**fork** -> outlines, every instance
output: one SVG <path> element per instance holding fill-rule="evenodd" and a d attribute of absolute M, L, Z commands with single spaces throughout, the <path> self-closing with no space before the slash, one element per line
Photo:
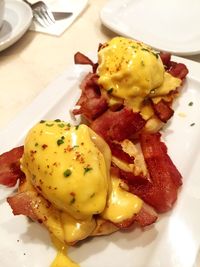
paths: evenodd
<path fill-rule="evenodd" d="M 24 2 L 30 6 L 33 12 L 33 17 L 35 21 L 41 25 L 41 26 L 46 27 L 50 26 L 55 23 L 55 19 L 51 11 L 47 5 L 42 1 L 39 1 L 33 4 L 32 4 L 26 0 L 23 0 Z"/>

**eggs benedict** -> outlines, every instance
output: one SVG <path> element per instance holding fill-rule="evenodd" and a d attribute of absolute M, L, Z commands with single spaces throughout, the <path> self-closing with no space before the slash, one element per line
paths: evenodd
<path fill-rule="evenodd" d="M 81 85 L 82 93 L 81 97 L 77 103 L 81 109 L 75 109 L 74 114 L 81 114 L 90 121 L 95 119 L 105 112 L 106 109 L 118 110 L 123 107 L 129 108 L 134 112 L 138 112 L 146 122 L 144 126 L 143 130 L 149 132 L 156 132 L 172 117 L 173 113 L 172 104 L 173 100 L 178 94 L 178 89 L 182 83 L 182 81 L 188 71 L 185 65 L 176 63 L 170 61 L 170 55 L 166 61 L 166 56 L 161 53 L 155 51 L 150 47 L 141 42 L 131 39 L 123 37 L 116 37 L 101 45 L 98 52 L 98 63 L 93 65 L 93 76 L 87 76 Z M 99 93 L 94 97 L 87 96 L 87 86 L 93 81 L 93 87 L 98 87 Z M 83 61 L 83 57 L 78 54 L 74 62 L 86 64 L 87 60 Z M 95 106 L 96 114 L 91 108 L 93 101 Z M 97 88 L 93 90 L 97 93 Z M 90 60 L 87 64 L 91 64 Z"/>
<path fill-rule="evenodd" d="M 89 127 L 83 124 L 75 126 L 60 120 L 52 121 L 41 121 L 32 128 L 28 133 L 25 139 L 24 146 L 24 151 L 20 161 L 21 170 L 25 175 L 25 179 L 22 179 L 19 186 L 19 194 L 7 199 L 15 214 L 23 214 L 43 224 L 56 239 L 63 243 L 71 245 L 92 235 L 100 235 L 112 233 L 117 230 L 124 221 L 129 220 L 133 223 L 135 219 L 135 215 L 138 214 L 143 207 L 143 202 L 140 198 L 129 192 L 129 188 L 119 177 L 112 173 L 111 168 L 111 163 L 112 157 L 110 149 L 107 143 Z M 157 218 L 153 215 L 153 221 L 148 223 L 152 223 Z"/>

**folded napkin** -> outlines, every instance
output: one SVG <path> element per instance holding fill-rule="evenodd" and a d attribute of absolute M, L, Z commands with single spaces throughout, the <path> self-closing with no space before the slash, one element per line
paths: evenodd
<path fill-rule="evenodd" d="M 44 0 L 44 2 L 48 5 L 51 10 L 52 11 L 57 12 L 61 11 L 62 12 L 71 12 L 74 14 L 69 17 L 65 19 L 59 20 L 56 21 L 56 23 L 50 26 L 45 28 L 41 26 L 37 23 L 33 21 L 30 27 L 30 30 L 49 34 L 58 36 L 62 34 L 72 23 L 82 12 L 85 8 L 87 6 L 88 0 Z M 33 3 L 37 1 L 31 0 L 28 2 Z"/>

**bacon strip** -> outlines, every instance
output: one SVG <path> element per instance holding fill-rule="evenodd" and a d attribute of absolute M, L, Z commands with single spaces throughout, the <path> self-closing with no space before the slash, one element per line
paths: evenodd
<path fill-rule="evenodd" d="M 77 64 L 87 65 L 91 65 L 93 69 L 93 73 L 95 73 L 98 66 L 98 64 L 97 63 L 93 63 L 93 61 L 86 56 L 80 52 L 77 52 L 74 56 L 74 63 Z"/>
<path fill-rule="evenodd" d="M 152 106 L 155 112 L 155 113 L 160 120 L 165 123 L 173 116 L 174 112 L 171 108 L 168 103 L 163 100 L 161 100 L 156 104 L 152 102 Z"/>
<path fill-rule="evenodd" d="M 168 71 L 171 75 L 178 78 L 182 80 L 185 78 L 189 71 L 188 70 L 186 66 L 184 65 L 186 64 L 178 63 L 171 61 L 170 63 L 170 67 Z"/>
<path fill-rule="evenodd" d="M 103 96 L 101 94 L 99 87 L 97 83 L 98 77 L 96 74 L 89 73 L 82 82 L 81 85 L 82 92 L 81 96 L 76 105 L 80 106 L 80 109 L 74 109 L 73 112 L 74 115 L 82 114 L 84 117 L 90 121 L 93 120 L 99 116 L 105 111 L 107 110 L 108 106 L 107 99 Z"/>
<path fill-rule="evenodd" d="M 160 133 L 152 134 L 142 133 L 140 139 L 142 149 L 145 160 L 150 176 L 151 180 L 149 180 L 145 177 L 134 176 L 132 173 L 125 172 L 120 169 L 120 177 L 128 183 L 130 191 L 142 198 L 144 201 L 153 207 L 159 212 L 165 212 L 172 208 L 172 206 L 176 200 L 179 187 L 182 185 L 182 179 L 181 175 L 175 166 L 170 158 L 167 153 L 167 148 L 164 143 L 160 141 Z"/>
<path fill-rule="evenodd" d="M 134 163 L 134 157 L 130 156 L 130 155 L 123 151 L 121 145 L 116 143 L 110 142 L 109 141 L 110 150 L 111 148 L 112 155 L 126 162 L 132 164 L 130 163 Z"/>
<path fill-rule="evenodd" d="M 164 65 L 166 70 L 173 76 L 178 78 L 182 80 L 185 78 L 189 71 L 188 70 L 185 64 L 181 63 L 176 63 L 178 62 L 171 61 L 171 54 L 166 52 L 161 52 L 160 55 L 162 61 Z"/>
<path fill-rule="evenodd" d="M 33 220 L 37 220 L 38 218 L 35 214 L 32 203 L 35 197 L 35 193 L 33 192 L 23 192 L 7 198 L 7 201 L 11 207 L 14 215 L 24 215 L 29 217 Z"/>
<path fill-rule="evenodd" d="M 118 111 L 113 112 L 115 111 L 108 110 L 95 120 L 91 123 L 90 127 L 98 134 L 102 136 L 105 140 L 110 141 L 114 140 L 119 141 L 121 141 L 125 139 L 129 139 L 131 137 L 136 133 L 143 128 L 145 124 L 145 120 L 143 119 L 139 113 L 135 113 L 131 110 L 125 107 L 124 108 Z"/>
<path fill-rule="evenodd" d="M 165 69 L 169 69 L 170 67 L 171 58 L 171 54 L 167 52 L 160 52 L 160 57 L 162 61 L 164 66 L 165 66 Z"/>
<path fill-rule="evenodd" d="M 24 175 L 22 171 L 20 169 L 20 161 L 19 161 L 23 154 L 23 146 L 20 146 L 2 154 L 1 156 L 0 154 L 0 184 L 10 187 L 15 186 L 16 183 L 19 178 L 24 177 Z"/>

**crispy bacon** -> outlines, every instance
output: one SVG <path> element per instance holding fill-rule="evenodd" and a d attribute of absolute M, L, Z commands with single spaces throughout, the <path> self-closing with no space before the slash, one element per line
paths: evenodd
<path fill-rule="evenodd" d="M 161 52 L 160 55 L 162 61 L 164 65 L 166 70 L 173 76 L 178 78 L 182 80 L 185 78 L 188 73 L 188 70 L 185 64 L 181 63 L 177 63 L 173 61 L 171 61 L 171 54 L 166 52 Z"/>
<path fill-rule="evenodd" d="M 171 58 L 171 54 L 167 52 L 160 52 L 160 57 L 162 61 L 164 66 L 165 66 L 165 69 L 169 69 L 170 65 Z"/>
<path fill-rule="evenodd" d="M 13 196 L 8 197 L 7 200 L 13 211 L 13 214 L 16 215 L 24 215 L 29 217 L 34 220 L 37 220 L 37 216 L 35 215 L 32 203 L 35 197 L 35 194 L 36 193 L 27 191 L 28 192 L 24 192 L 16 194 Z"/>
<path fill-rule="evenodd" d="M 164 143 L 160 141 L 160 133 L 152 134 L 142 133 L 140 140 L 142 149 L 147 166 L 150 176 L 151 181 L 147 179 L 147 177 L 138 176 L 134 176 L 134 174 L 120 170 L 119 172 L 122 179 L 128 183 L 130 191 L 142 198 L 144 201 L 153 207 L 159 212 L 164 212 L 170 210 L 177 198 L 178 188 L 182 185 L 182 179 L 181 175 L 171 160 L 167 153 L 167 148 Z"/>
<path fill-rule="evenodd" d="M 107 99 L 103 96 L 101 94 L 99 87 L 97 83 L 98 77 L 96 74 L 89 73 L 82 82 L 81 85 L 82 92 L 81 96 L 76 105 L 80 106 L 80 109 L 74 109 L 73 112 L 74 115 L 82 114 L 84 117 L 90 121 L 93 120 L 99 116 L 105 111 L 107 110 L 108 106 Z"/>
<path fill-rule="evenodd" d="M 111 148 L 112 155 L 128 163 L 133 163 L 134 161 L 134 157 L 130 156 L 130 155 L 123 151 L 121 145 L 113 142 L 109 142 L 110 150 Z"/>
<path fill-rule="evenodd" d="M 169 105 L 170 104 L 164 101 L 165 100 L 161 100 L 156 104 L 152 102 L 152 106 L 154 110 L 155 113 L 160 120 L 165 123 L 173 116 L 174 112 Z"/>
<path fill-rule="evenodd" d="M 135 113 L 131 110 L 125 107 L 124 108 L 118 111 L 113 112 L 115 111 L 108 110 L 95 120 L 91 123 L 90 127 L 98 134 L 102 136 L 105 140 L 110 141 L 114 140 L 119 141 L 130 138 L 132 136 L 144 127 L 145 123 L 145 121 L 141 116 L 139 113 Z"/>
<path fill-rule="evenodd" d="M 20 161 L 19 161 L 23 154 L 23 146 L 20 146 L 2 154 L 1 156 L 0 154 L 0 184 L 5 185 L 9 187 L 15 186 L 15 185 L 20 177 L 24 177 L 24 175 L 22 171 L 20 169 Z"/>
<path fill-rule="evenodd" d="M 186 64 L 178 63 L 171 61 L 170 63 L 170 67 L 168 71 L 171 75 L 180 79 L 183 80 L 186 76 L 188 74 L 188 70 L 186 66 L 184 65 Z"/>
<path fill-rule="evenodd" d="M 98 66 L 98 64 L 97 63 L 93 63 L 93 61 L 83 54 L 79 52 L 77 52 L 74 56 L 74 63 L 77 64 L 87 65 L 91 65 L 93 69 L 93 73 L 95 73 Z"/>

